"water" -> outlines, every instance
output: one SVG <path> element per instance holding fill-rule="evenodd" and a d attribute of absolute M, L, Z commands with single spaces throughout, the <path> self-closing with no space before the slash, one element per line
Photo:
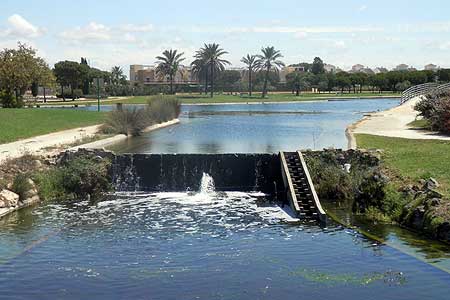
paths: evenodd
<path fill-rule="evenodd" d="M 201 191 L 197 193 L 116 193 L 109 200 L 94 204 L 82 202 L 75 204 L 49 204 L 21 211 L 4 220 L 0 237 L 0 290 L 4 299 L 270 299 L 446 299 L 450 290 L 450 275 L 393 248 L 368 240 L 356 232 L 334 224 L 322 228 L 313 223 L 298 224 L 278 206 L 260 193 L 214 192 L 211 178 L 205 173 Z"/>
<path fill-rule="evenodd" d="M 182 106 L 181 124 L 163 129 L 130 139 L 110 148 L 119 153 L 276 153 L 281 150 L 290 151 L 301 149 L 321 149 L 326 147 L 347 148 L 347 140 L 345 134 L 345 130 L 348 125 L 360 119 L 364 113 L 387 109 L 399 104 L 397 99 L 381 99 L 371 100 L 326 101 L 268 104 L 203 105 L 187 106 Z"/>

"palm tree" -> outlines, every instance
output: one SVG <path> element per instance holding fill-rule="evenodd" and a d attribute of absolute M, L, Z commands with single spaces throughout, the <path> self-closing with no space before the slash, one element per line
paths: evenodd
<path fill-rule="evenodd" d="M 165 77 L 169 77 L 170 87 L 170 93 L 173 94 L 173 81 L 175 76 L 178 71 L 180 64 L 185 58 L 181 58 L 185 53 L 179 53 L 175 50 L 169 49 L 171 50 L 165 50 L 162 54 L 162 56 L 157 56 L 158 64 L 156 68 L 156 74 Z"/>
<path fill-rule="evenodd" d="M 257 69 L 259 68 L 260 62 L 257 55 L 253 55 L 247 54 L 247 56 L 243 57 L 240 61 L 247 65 L 248 70 L 248 74 L 249 84 L 248 83 L 249 95 L 251 98 L 252 94 L 252 72 Z"/>
<path fill-rule="evenodd" d="M 111 81 L 113 85 L 118 85 L 125 77 L 124 73 L 122 68 L 118 66 L 113 66 L 111 70 Z"/>
<path fill-rule="evenodd" d="M 272 46 L 260 49 L 264 55 L 258 55 L 260 62 L 259 69 L 265 72 L 262 96 L 263 99 L 267 93 L 267 84 L 269 76 L 271 70 L 278 72 L 280 67 L 284 66 L 284 63 L 278 59 L 283 57 L 281 53 Z"/>
<path fill-rule="evenodd" d="M 208 67 L 206 64 L 204 56 L 203 58 L 203 54 L 199 49 L 194 56 L 194 60 L 191 64 L 191 72 L 198 78 L 199 82 L 204 78 L 205 80 L 205 85 L 204 89 L 205 95 L 207 94 L 208 82 Z"/>
<path fill-rule="evenodd" d="M 224 70 L 226 64 L 230 64 L 230 62 L 220 58 L 224 55 L 229 53 L 221 49 L 219 44 L 212 43 L 214 44 L 205 44 L 203 48 L 198 51 L 199 57 L 195 57 L 202 59 L 205 65 L 209 70 L 209 74 L 211 85 L 211 97 L 213 97 L 214 89 L 214 78 L 215 72 L 219 72 Z"/>

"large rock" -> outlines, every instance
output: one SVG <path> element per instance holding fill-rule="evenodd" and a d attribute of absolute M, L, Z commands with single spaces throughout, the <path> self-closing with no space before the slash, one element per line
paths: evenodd
<path fill-rule="evenodd" d="M 3 208 L 14 207 L 18 206 L 19 200 L 19 195 L 18 195 L 15 193 L 5 189 L 4 189 L 0 191 L 0 208 Z"/>
<path fill-rule="evenodd" d="M 24 204 L 28 205 L 39 202 L 40 200 L 37 187 L 33 180 L 29 179 L 27 180 L 30 187 L 30 189 L 24 193 L 22 201 Z"/>
<path fill-rule="evenodd" d="M 432 177 L 425 181 L 423 188 L 425 190 L 433 190 L 439 187 L 440 186 L 437 180 Z"/>

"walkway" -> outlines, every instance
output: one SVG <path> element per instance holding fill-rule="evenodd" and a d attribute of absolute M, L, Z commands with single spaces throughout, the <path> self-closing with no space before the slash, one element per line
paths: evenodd
<path fill-rule="evenodd" d="M 416 97 L 399 106 L 393 108 L 382 112 L 376 112 L 365 117 L 361 120 L 349 126 L 347 130 L 349 141 L 349 148 L 356 148 L 356 143 L 352 134 L 367 134 L 391 137 L 395 137 L 411 139 L 425 139 L 450 140 L 450 136 L 439 134 L 441 133 L 434 132 L 411 128 L 408 124 L 415 120 L 418 114 L 414 109 L 415 104 L 420 101 L 420 97 Z"/>

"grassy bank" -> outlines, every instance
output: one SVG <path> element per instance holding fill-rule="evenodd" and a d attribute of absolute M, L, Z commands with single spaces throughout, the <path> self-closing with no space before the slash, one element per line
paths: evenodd
<path fill-rule="evenodd" d="M 382 160 L 385 166 L 405 178 L 415 181 L 432 177 L 436 178 L 441 185 L 440 190 L 450 196 L 450 142 L 446 141 L 432 140 L 415 140 L 360 134 L 356 135 L 358 147 L 366 149 L 383 149 Z"/>
<path fill-rule="evenodd" d="M 69 110 L 41 109 L 0 109 L 0 144 L 11 142 L 31 137 L 68 129 L 93 125 L 103 123 L 105 114 L 101 113 L 93 112 Z"/>
<path fill-rule="evenodd" d="M 218 94 L 211 98 L 209 96 L 197 94 L 180 94 L 176 97 L 184 104 L 220 103 L 240 103 L 271 102 L 280 102 L 303 101 L 334 99 L 361 98 L 380 97 L 386 97 L 399 96 L 399 94 L 390 92 L 380 93 L 363 92 L 359 94 L 314 93 L 302 93 L 299 97 L 291 93 L 284 93 L 270 94 L 263 100 L 257 92 L 252 97 L 236 95 Z M 118 103 L 131 104 L 146 104 L 152 96 L 136 96 L 134 97 L 130 97 L 118 99 L 113 98 L 102 100 L 101 104 L 105 105 Z M 85 104 L 96 105 L 98 101 L 88 100 L 81 100 L 79 101 L 53 102 L 47 103 L 47 105 L 80 105 Z"/>

